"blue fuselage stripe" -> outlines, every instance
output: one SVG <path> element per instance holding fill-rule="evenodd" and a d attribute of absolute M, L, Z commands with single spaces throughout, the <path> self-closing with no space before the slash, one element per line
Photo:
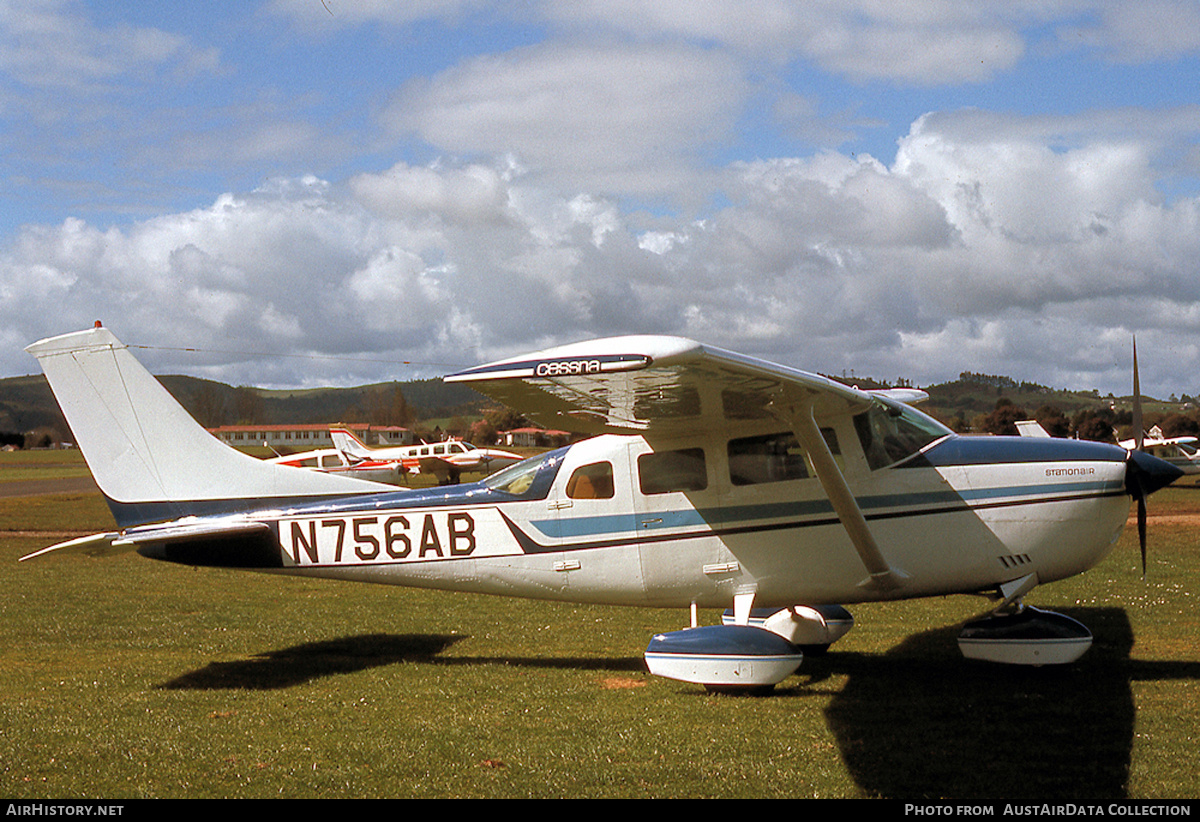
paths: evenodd
<path fill-rule="evenodd" d="M 750 528 L 773 521 L 786 520 L 788 525 L 821 524 L 836 516 L 828 499 L 749 505 L 716 506 L 698 509 L 650 510 L 637 514 L 624 513 L 592 516 L 569 516 L 531 521 L 532 525 L 546 538 L 555 540 L 604 539 L 632 532 L 651 533 L 708 526 L 714 530 Z M 1013 486 L 957 491 L 945 490 L 921 493 L 877 495 L 859 498 L 859 504 L 868 519 L 895 516 L 915 516 L 986 507 L 999 504 L 1034 504 L 1060 500 L 1119 495 L 1124 493 L 1123 481 L 1114 480 Z"/>

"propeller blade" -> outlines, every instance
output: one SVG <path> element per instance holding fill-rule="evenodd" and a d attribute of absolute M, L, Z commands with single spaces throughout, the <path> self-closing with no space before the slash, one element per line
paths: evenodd
<path fill-rule="evenodd" d="M 1146 575 L 1147 555 L 1147 507 L 1144 495 L 1139 495 L 1137 501 L 1137 522 L 1140 550 L 1141 554 L 1142 574 L 1144 580 Z"/>
<path fill-rule="evenodd" d="M 1147 533 L 1147 509 L 1146 500 L 1147 492 L 1143 482 L 1143 474 L 1137 461 L 1131 453 L 1127 473 L 1129 486 L 1137 504 L 1137 524 L 1142 566 L 1142 575 L 1144 580 L 1146 573 Z M 1136 335 L 1132 335 L 1133 399 L 1132 424 L 1134 432 L 1135 452 L 1143 452 L 1144 435 L 1139 372 L 1137 357 Z"/>
<path fill-rule="evenodd" d="M 1147 499 L 1149 495 L 1170 484 L 1183 475 L 1182 469 L 1140 450 L 1130 450 L 1126 456 L 1126 475 L 1125 482 L 1126 492 L 1137 502 L 1137 522 L 1140 547 L 1142 557 L 1143 577 L 1146 572 L 1147 537 Z"/>
<path fill-rule="evenodd" d="M 1148 473 L 1148 469 L 1152 470 L 1156 467 L 1152 463 L 1148 464 L 1153 458 L 1143 452 L 1132 451 L 1127 454 L 1126 463 L 1126 477 L 1125 481 L 1126 491 L 1136 502 L 1136 513 L 1139 544 L 1141 552 L 1143 579 L 1146 571 L 1147 533 L 1147 510 L 1146 497 L 1156 488 L 1147 489 L 1148 482 L 1154 479 Z"/>
<path fill-rule="evenodd" d="M 1144 440 L 1143 421 L 1140 388 L 1139 372 L 1137 359 L 1136 334 L 1133 338 L 1133 416 L 1132 424 L 1134 430 L 1135 448 L 1139 451 L 1143 450 Z"/>

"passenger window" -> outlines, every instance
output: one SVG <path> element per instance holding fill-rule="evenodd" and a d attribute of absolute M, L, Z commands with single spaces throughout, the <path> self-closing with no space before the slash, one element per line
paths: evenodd
<path fill-rule="evenodd" d="M 583 466 L 575 470 L 567 484 L 567 497 L 574 499 L 611 499 L 614 495 L 613 467 L 609 462 L 601 462 Z"/>
<path fill-rule="evenodd" d="M 644 454 L 638 458 L 639 484 L 642 493 L 646 495 L 659 494 L 678 491 L 695 491 L 704 490 L 707 486 L 707 476 L 704 452 L 701 448 L 679 450 Z"/>
<path fill-rule="evenodd" d="M 742 486 L 809 478 L 809 472 L 804 452 L 792 432 L 736 439 L 728 442 L 728 457 L 731 483 L 735 486 Z"/>

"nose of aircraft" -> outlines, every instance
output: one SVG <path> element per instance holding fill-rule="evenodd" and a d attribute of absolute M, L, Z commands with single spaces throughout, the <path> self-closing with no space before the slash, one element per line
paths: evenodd
<path fill-rule="evenodd" d="M 1134 450 L 1129 452 L 1127 461 L 1126 486 L 1130 494 L 1136 497 L 1147 495 L 1169 485 L 1184 474 L 1180 469 L 1164 460 L 1143 452 Z"/>

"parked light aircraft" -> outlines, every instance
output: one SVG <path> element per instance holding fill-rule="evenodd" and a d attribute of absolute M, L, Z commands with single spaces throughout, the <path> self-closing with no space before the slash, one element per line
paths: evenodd
<path fill-rule="evenodd" d="M 1129 451 L 1138 450 L 1150 454 L 1176 466 L 1185 474 L 1193 474 L 1200 473 L 1200 439 L 1194 436 L 1164 437 L 1160 427 L 1156 426 L 1144 433 L 1140 446 L 1136 437 L 1117 441 L 1119 445 Z M 1049 433 L 1036 421 L 1032 420 L 1016 421 L 1019 435 L 1029 437 L 1050 437 Z M 1114 428 L 1114 437 L 1118 435 Z"/>
<path fill-rule="evenodd" d="M 1144 434 L 1140 447 L 1136 438 L 1118 441 L 1120 445 L 1128 450 L 1142 450 L 1174 465 L 1186 474 L 1200 473 L 1200 439 L 1194 436 L 1164 437 L 1160 426 L 1155 426 Z"/>
<path fill-rule="evenodd" d="M 1044 438 L 962 437 L 907 404 L 923 395 L 911 390 L 861 391 L 818 376 L 672 337 L 626 337 L 568 345 L 467 370 L 446 379 L 472 386 L 540 421 L 596 436 L 511 466 L 478 483 L 407 491 L 358 480 L 270 465 L 226 447 L 200 428 L 106 328 L 38 341 L 28 349 L 40 362 L 116 520 L 119 530 L 59 544 L 23 558 L 73 551 L 95 554 L 126 551 L 173 562 L 558 600 L 692 609 L 692 627 L 653 636 L 644 655 L 652 673 L 717 689 L 769 688 L 796 670 L 806 647 L 827 646 L 848 628 L 846 604 L 964 593 L 993 597 L 996 609 L 964 627 L 958 642 L 967 657 L 1025 664 L 1068 663 L 1088 648 L 1090 632 L 1065 616 L 1022 607 L 1022 598 L 1036 586 L 1084 572 L 1110 551 L 1128 517 L 1130 494 L 1138 501 L 1181 475 L 1177 468 L 1142 453 L 1096 443 Z M 697 626 L 697 608 L 730 608 L 729 624 Z"/>
<path fill-rule="evenodd" d="M 400 484 L 406 471 L 400 460 L 389 459 L 351 458 L 336 447 L 275 456 L 264 461 L 268 463 L 354 477 L 370 481 L 394 484 Z"/>
<path fill-rule="evenodd" d="M 516 454 L 497 449 L 479 448 L 461 439 L 407 446 L 369 447 L 347 429 L 331 428 L 329 432 L 337 450 L 354 460 L 392 460 L 401 462 L 406 472 L 416 474 L 423 473 L 435 475 L 441 484 L 458 484 L 463 472 L 477 471 L 489 473 L 519 462 L 524 458 Z"/>

